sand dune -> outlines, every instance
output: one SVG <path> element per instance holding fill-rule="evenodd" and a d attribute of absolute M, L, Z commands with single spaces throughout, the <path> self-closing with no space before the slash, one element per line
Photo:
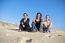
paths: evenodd
<path fill-rule="evenodd" d="M 13 24 L 4 22 L 2 21 L 0 21 L 0 29 L 15 29 L 16 28 L 17 30 L 18 26 L 18 25 Z"/>
<path fill-rule="evenodd" d="M 51 33 L 47 33 L 37 32 L 29 32 L 21 31 L 23 32 L 18 32 L 18 29 L 16 28 L 19 28 L 13 25 L 7 25 L 9 24 L 5 25 L 7 24 L 3 25 L 2 24 L 1 22 L 0 27 L 0 43 L 65 43 L 65 31 L 60 30 L 49 32 Z M 14 29 L 14 27 L 15 27 L 15 28 Z"/>
<path fill-rule="evenodd" d="M 12 30 L 0 29 L 0 43 L 65 43 L 65 31 L 57 31 L 49 33 L 45 33 L 35 32 L 20 32 Z"/>

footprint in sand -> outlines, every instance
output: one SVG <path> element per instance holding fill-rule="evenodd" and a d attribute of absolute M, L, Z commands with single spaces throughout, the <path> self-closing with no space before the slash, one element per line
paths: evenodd
<path fill-rule="evenodd" d="M 32 39 L 27 37 L 23 37 L 20 41 L 19 43 L 31 43 L 32 41 Z"/>

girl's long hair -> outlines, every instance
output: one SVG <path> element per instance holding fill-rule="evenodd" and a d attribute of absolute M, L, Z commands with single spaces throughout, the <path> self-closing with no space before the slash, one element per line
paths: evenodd
<path fill-rule="evenodd" d="M 38 14 L 40 14 L 40 19 L 42 19 L 42 14 L 39 12 L 37 12 L 36 16 L 36 20 L 38 18 Z"/>

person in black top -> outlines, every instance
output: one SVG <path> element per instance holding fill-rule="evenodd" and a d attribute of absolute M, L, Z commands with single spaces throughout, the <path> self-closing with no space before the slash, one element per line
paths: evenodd
<path fill-rule="evenodd" d="M 25 13 L 23 14 L 24 18 L 21 19 L 19 27 L 19 31 L 24 30 L 25 31 L 29 31 L 30 27 L 29 23 L 29 19 L 27 13 Z"/>
<path fill-rule="evenodd" d="M 38 11 L 35 19 L 35 20 L 32 21 L 32 31 L 40 31 L 40 25 L 42 21 L 42 14 L 39 12 Z"/>

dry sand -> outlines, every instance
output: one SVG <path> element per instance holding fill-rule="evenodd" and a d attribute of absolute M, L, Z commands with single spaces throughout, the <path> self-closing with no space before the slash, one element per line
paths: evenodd
<path fill-rule="evenodd" d="M 51 33 L 47 33 L 35 32 L 23 32 L 25 31 L 21 32 L 16 31 L 18 30 L 12 29 L 0 29 L 0 43 L 65 43 L 65 31 L 58 31 L 60 30 L 52 32 Z"/>
<path fill-rule="evenodd" d="M 1 24 L 0 22 L 0 43 L 65 43 L 65 31 L 60 30 L 59 32 L 59 30 L 55 31 L 51 31 L 51 33 L 47 33 L 35 32 L 27 32 L 21 31 L 23 32 L 18 32 L 18 29 L 17 28 L 19 27 L 12 25 L 2 22 Z"/>

